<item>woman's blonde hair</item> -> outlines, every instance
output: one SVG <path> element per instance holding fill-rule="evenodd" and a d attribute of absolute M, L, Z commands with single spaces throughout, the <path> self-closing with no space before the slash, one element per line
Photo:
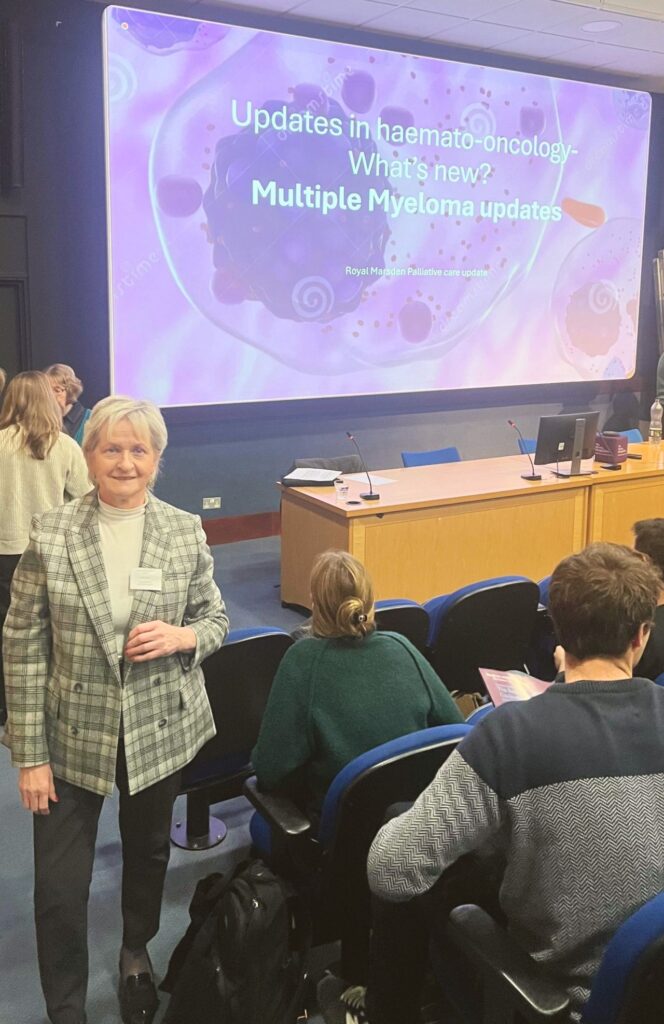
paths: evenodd
<path fill-rule="evenodd" d="M 312 614 L 314 635 L 322 637 L 345 637 L 362 638 L 375 629 L 373 588 L 371 580 L 364 566 L 348 552 L 331 550 L 323 553 L 316 560 L 312 569 L 310 583 L 313 606 Z"/>
<path fill-rule="evenodd" d="M 57 363 L 49 366 L 44 371 L 48 377 L 54 380 L 57 384 L 65 389 L 68 404 L 73 404 L 80 396 L 83 391 L 83 386 L 82 382 L 76 375 L 72 367 L 66 364 Z"/>
<path fill-rule="evenodd" d="M 57 440 L 62 430 L 62 415 L 46 375 L 39 371 L 26 371 L 16 375 L 9 383 L 5 392 L 0 413 L 0 430 L 12 426 L 18 430 L 21 447 L 27 449 L 32 457 L 43 461 Z"/>
<path fill-rule="evenodd" d="M 109 434 L 121 420 L 129 420 L 137 435 L 148 440 L 154 452 L 160 457 L 166 447 L 168 438 L 166 425 L 159 408 L 149 400 L 138 400 L 124 396 L 110 396 L 100 401 L 94 406 L 84 429 L 82 449 L 88 463 L 90 456 L 100 441 L 102 434 Z M 152 486 L 157 476 L 159 468 L 158 464 L 148 485 Z"/>

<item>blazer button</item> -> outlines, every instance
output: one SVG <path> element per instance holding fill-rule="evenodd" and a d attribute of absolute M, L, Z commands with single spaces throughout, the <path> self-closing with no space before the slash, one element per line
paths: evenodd
<path fill-rule="evenodd" d="M 161 719 L 158 723 L 158 727 L 161 728 L 165 727 L 167 724 L 167 719 L 163 718 L 165 719 Z"/>
<path fill-rule="evenodd" d="M 83 691 L 83 685 L 80 683 L 76 683 L 73 688 L 74 692 L 79 693 Z"/>
<path fill-rule="evenodd" d="M 160 685 L 161 683 L 161 677 L 158 677 L 153 680 L 153 685 L 156 686 Z"/>
<path fill-rule="evenodd" d="M 77 727 L 73 726 L 71 728 L 71 735 L 73 736 L 77 736 L 79 731 Z"/>

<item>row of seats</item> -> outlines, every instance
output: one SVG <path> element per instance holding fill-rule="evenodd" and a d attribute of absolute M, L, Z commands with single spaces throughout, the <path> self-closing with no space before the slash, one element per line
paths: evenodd
<path fill-rule="evenodd" d="M 482 581 L 422 604 L 409 600 L 384 600 L 376 603 L 376 627 L 403 634 L 427 657 L 449 688 L 465 693 L 485 692 L 478 667 L 501 669 L 532 669 L 529 659 L 542 645 L 537 641 L 539 585 L 523 577 L 515 576 Z M 222 840 L 226 832 L 221 822 L 209 816 L 209 805 L 237 796 L 251 771 L 249 755 L 257 739 L 263 714 L 277 667 L 293 639 L 282 630 L 269 628 L 231 631 L 223 646 L 203 663 L 206 685 L 218 732 L 183 772 L 182 792 L 188 794 L 186 818 L 174 823 L 172 838 L 177 845 L 195 849 L 205 848 Z M 549 678 L 553 678 L 553 664 L 549 654 Z"/>
<path fill-rule="evenodd" d="M 401 456 L 404 468 L 428 465 L 449 463 L 461 461 L 461 456 L 455 445 L 427 451 L 402 451 Z M 532 438 L 519 438 L 518 443 L 521 454 L 534 454 L 536 449 L 536 440 Z M 630 430 L 620 431 L 627 439 L 629 443 L 640 443 L 644 440 L 640 430 L 635 428 Z"/>
<path fill-rule="evenodd" d="M 259 813 L 252 820 L 251 832 L 255 850 L 279 873 L 313 895 L 313 945 L 341 940 L 341 975 L 352 984 L 366 983 L 371 916 L 371 902 L 365 867 L 371 843 L 391 804 L 414 801 L 478 719 L 491 712 L 491 707 L 479 709 L 465 725 L 439 726 L 401 737 L 366 752 L 339 771 L 327 793 L 317 828 L 297 806 L 284 797 L 260 792 L 253 777 L 245 785 L 245 793 Z M 568 1021 L 569 1004 L 565 989 L 546 976 L 540 964 L 527 955 L 493 919 L 477 906 L 464 906 L 453 910 L 447 923 L 432 937 L 431 960 L 441 986 L 463 1020 L 473 1019 L 473 1024 L 562 1024 Z M 664 968 L 664 893 L 642 906 L 619 928 L 607 946 L 580 1024 L 661 1024 L 661 981 Z M 469 963 L 474 989 L 472 1004 L 482 1003 L 476 1016 L 466 1017 L 468 992 L 450 976 L 450 966 L 461 959 Z M 479 987 L 484 995 L 478 1000 L 476 991 Z"/>

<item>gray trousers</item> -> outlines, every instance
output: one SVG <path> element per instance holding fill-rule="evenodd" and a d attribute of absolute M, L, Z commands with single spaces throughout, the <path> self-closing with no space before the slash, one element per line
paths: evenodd
<path fill-rule="evenodd" d="M 35 915 L 39 969 L 49 1020 L 54 1024 L 81 1024 L 85 1019 L 85 1004 L 88 976 L 87 909 L 99 817 L 104 797 L 55 778 L 58 802 L 50 805 L 49 815 L 34 815 Z M 173 803 L 179 790 L 180 778 L 179 772 L 132 796 L 128 792 L 124 748 L 120 742 L 115 780 L 119 790 L 119 822 L 122 845 L 122 893 L 123 945 L 130 949 L 141 949 L 158 931 L 164 880 L 170 852 L 170 829 Z"/>

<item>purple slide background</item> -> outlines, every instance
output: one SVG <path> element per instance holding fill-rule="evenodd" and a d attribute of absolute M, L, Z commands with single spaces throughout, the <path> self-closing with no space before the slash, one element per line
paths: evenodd
<path fill-rule="evenodd" d="M 629 377 L 634 371 L 650 114 L 648 94 L 117 8 L 105 11 L 107 120 L 113 383 L 114 391 L 150 397 L 162 405 L 186 405 Z M 415 145 L 349 140 L 348 119 L 353 116 L 375 124 L 377 118 L 406 126 L 469 129 L 479 141 L 489 135 L 567 145 L 578 151 L 561 166 L 541 157 Z M 281 209 L 251 204 L 252 178 L 359 192 L 363 211 Z M 231 120 L 231 99 L 243 114 L 247 102 L 342 117 L 343 138 L 242 129 Z M 366 211 L 371 187 L 404 196 L 473 200 L 473 216 Z M 350 146 L 399 162 L 409 158 L 428 167 L 428 180 L 352 175 L 348 155 Z M 480 217 L 480 205 L 511 202 L 563 207 L 560 221 Z M 446 277 L 349 277 L 346 267 L 441 268 Z M 475 185 L 434 180 L 437 163 L 479 169 Z"/>

